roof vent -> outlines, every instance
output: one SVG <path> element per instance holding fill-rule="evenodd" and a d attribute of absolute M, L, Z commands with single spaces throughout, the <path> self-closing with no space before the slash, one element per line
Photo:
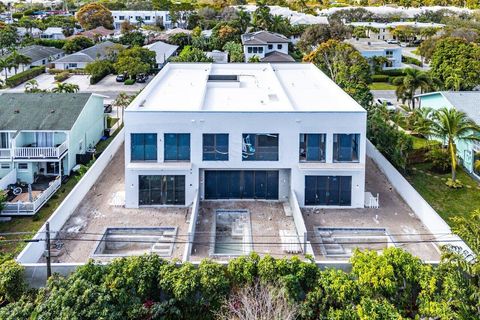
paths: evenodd
<path fill-rule="evenodd" d="M 21 112 L 17 109 L 18 110 L 14 110 L 14 113 L 17 114 Z"/>
<path fill-rule="evenodd" d="M 55 110 L 53 109 L 49 112 L 51 113 L 55 113 Z"/>

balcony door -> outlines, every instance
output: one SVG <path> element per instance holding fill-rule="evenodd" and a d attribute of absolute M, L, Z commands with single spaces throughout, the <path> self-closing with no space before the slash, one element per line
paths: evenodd
<path fill-rule="evenodd" d="M 0 135 L 0 149 L 8 149 L 10 147 L 9 144 L 9 133 L 5 132 L 1 132 Z"/>
<path fill-rule="evenodd" d="M 53 132 L 36 132 L 35 135 L 36 147 L 54 147 L 54 143 L 53 138 L 54 135 Z"/>

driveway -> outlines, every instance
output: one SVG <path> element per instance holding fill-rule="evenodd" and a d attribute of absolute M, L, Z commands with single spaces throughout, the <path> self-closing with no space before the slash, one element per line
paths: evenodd
<path fill-rule="evenodd" d="M 88 75 L 72 75 L 71 77 L 64 81 L 64 83 L 69 83 L 78 85 L 80 89 L 80 92 L 90 92 L 104 95 L 111 99 L 115 99 L 119 92 L 126 92 L 131 94 L 136 93 L 143 89 L 153 77 L 152 75 L 146 83 L 136 83 L 132 85 L 126 85 L 115 81 L 116 75 L 111 75 L 107 76 L 95 85 L 90 85 Z M 40 89 L 45 90 L 50 90 L 56 87 L 56 83 L 54 79 L 54 76 L 46 73 L 40 75 L 35 78 Z M 0 92 L 24 92 L 25 88 L 25 82 L 16 87 L 2 90 Z"/>

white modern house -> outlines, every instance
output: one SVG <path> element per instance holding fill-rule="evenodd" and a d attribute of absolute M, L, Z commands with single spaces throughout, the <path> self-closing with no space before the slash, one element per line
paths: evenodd
<path fill-rule="evenodd" d="M 288 46 L 290 42 L 290 39 L 280 34 L 268 31 L 258 31 L 256 32 L 246 33 L 241 36 L 242 44 L 244 49 L 245 61 L 247 62 L 254 57 L 258 57 L 261 62 L 292 62 L 296 61 L 288 54 Z"/>
<path fill-rule="evenodd" d="M 126 21 L 130 22 L 131 24 L 154 25 L 163 25 L 167 30 L 173 27 L 169 12 L 170 11 L 147 11 L 117 10 L 112 10 L 112 15 L 114 19 L 114 25 L 115 29 L 120 29 L 122 23 Z"/>
<path fill-rule="evenodd" d="M 36 213 L 40 208 L 60 186 L 62 176 L 68 176 L 73 167 L 78 163 L 77 156 L 83 155 L 95 146 L 103 135 L 105 118 L 103 111 L 103 97 L 90 93 L 2 93 L 0 99 L 0 190 L 5 189 L 8 185 L 17 184 L 21 191 L 8 199 L 2 214 L 17 215 L 27 215 Z"/>
<path fill-rule="evenodd" d="M 369 39 L 349 39 L 344 41 L 348 43 L 358 50 L 362 56 L 368 59 L 375 57 L 384 57 L 388 60 L 383 64 L 382 69 L 386 70 L 391 69 L 395 69 L 402 68 L 402 48 L 398 45 L 394 44 L 390 44 L 383 41 L 373 41 Z"/>
<path fill-rule="evenodd" d="M 400 27 L 407 27 L 415 29 L 419 29 L 432 28 L 437 30 L 437 33 L 441 31 L 445 25 L 436 23 L 430 23 L 402 21 L 402 22 L 381 23 L 377 22 L 352 22 L 348 24 L 354 27 L 364 27 L 366 30 L 366 35 L 369 39 L 374 40 L 399 40 L 392 32 L 395 28 Z"/>
<path fill-rule="evenodd" d="M 313 64 L 253 64 L 168 63 L 136 98 L 125 111 L 125 180 L 126 208 L 148 206 L 190 206 L 197 195 L 203 200 L 231 200 L 248 199 L 278 201 L 286 201 L 296 195 L 300 206 L 311 206 L 335 208 L 364 208 L 366 141 L 366 111 Z"/>
<path fill-rule="evenodd" d="M 290 20 L 291 25 L 302 25 L 325 24 L 329 24 L 328 18 L 324 16 L 308 14 L 289 9 L 291 8 L 274 5 L 268 6 L 270 10 L 270 14 L 277 15 L 281 16 Z M 257 5 L 241 5 L 234 7 L 238 10 L 242 9 L 250 13 L 252 13 L 257 9 Z"/>

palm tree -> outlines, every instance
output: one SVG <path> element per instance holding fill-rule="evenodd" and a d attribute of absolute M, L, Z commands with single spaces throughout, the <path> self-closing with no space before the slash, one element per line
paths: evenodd
<path fill-rule="evenodd" d="M 413 68 L 405 69 L 405 75 L 397 77 L 393 80 L 393 84 L 397 86 L 396 90 L 397 100 L 401 100 L 403 104 L 407 101 L 410 107 L 415 110 L 415 104 L 414 97 L 417 89 L 420 89 L 422 93 L 425 91 L 431 90 L 433 87 L 433 82 L 431 78 L 427 73 Z"/>
<path fill-rule="evenodd" d="M 58 82 L 56 87 L 52 89 L 52 92 L 57 93 L 75 93 L 79 91 L 79 86 L 75 84 L 66 83 L 62 83 Z"/>
<path fill-rule="evenodd" d="M 5 82 L 8 78 L 8 72 L 11 70 L 12 66 L 10 59 L 6 58 L 2 59 L 0 59 L 0 70 L 4 70 L 5 74 Z"/>
<path fill-rule="evenodd" d="M 453 108 L 448 108 L 444 107 L 435 111 L 432 116 L 432 119 L 428 135 L 437 138 L 442 139 L 447 145 L 451 160 L 452 176 L 452 182 L 456 182 L 456 171 L 457 165 L 456 144 L 460 141 L 480 141 L 480 127 L 464 113 Z"/>
<path fill-rule="evenodd" d="M 14 66 L 17 66 L 15 70 L 15 74 L 17 69 L 19 65 L 22 65 L 22 71 L 24 71 L 25 65 L 29 64 L 32 60 L 31 58 L 25 55 L 18 53 L 18 51 L 14 50 L 10 56 L 12 60 Z"/>
<path fill-rule="evenodd" d="M 250 13 L 245 10 L 244 7 L 240 7 L 238 11 L 237 12 L 237 19 L 236 19 L 238 26 L 242 33 L 245 33 L 250 25 L 251 18 Z"/>
<path fill-rule="evenodd" d="M 26 93 L 30 93 L 39 92 L 38 83 L 35 79 L 33 79 L 28 81 L 27 81 L 25 85 L 25 91 Z"/>
<path fill-rule="evenodd" d="M 122 116 L 121 118 L 123 123 L 124 115 L 124 109 L 131 103 L 135 96 L 131 96 L 124 92 L 120 92 L 116 99 L 115 100 L 114 105 L 121 108 L 122 110 Z M 118 107 L 117 109 L 117 118 L 118 116 Z"/>
<path fill-rule="evenodd" d="M 269 30 L 270 31 L 282 34 L 286 34 L 288 32 L 289 28 L 289 20 L 280 15 L 273 15 L 271 19 L 271 24 Z"/>

